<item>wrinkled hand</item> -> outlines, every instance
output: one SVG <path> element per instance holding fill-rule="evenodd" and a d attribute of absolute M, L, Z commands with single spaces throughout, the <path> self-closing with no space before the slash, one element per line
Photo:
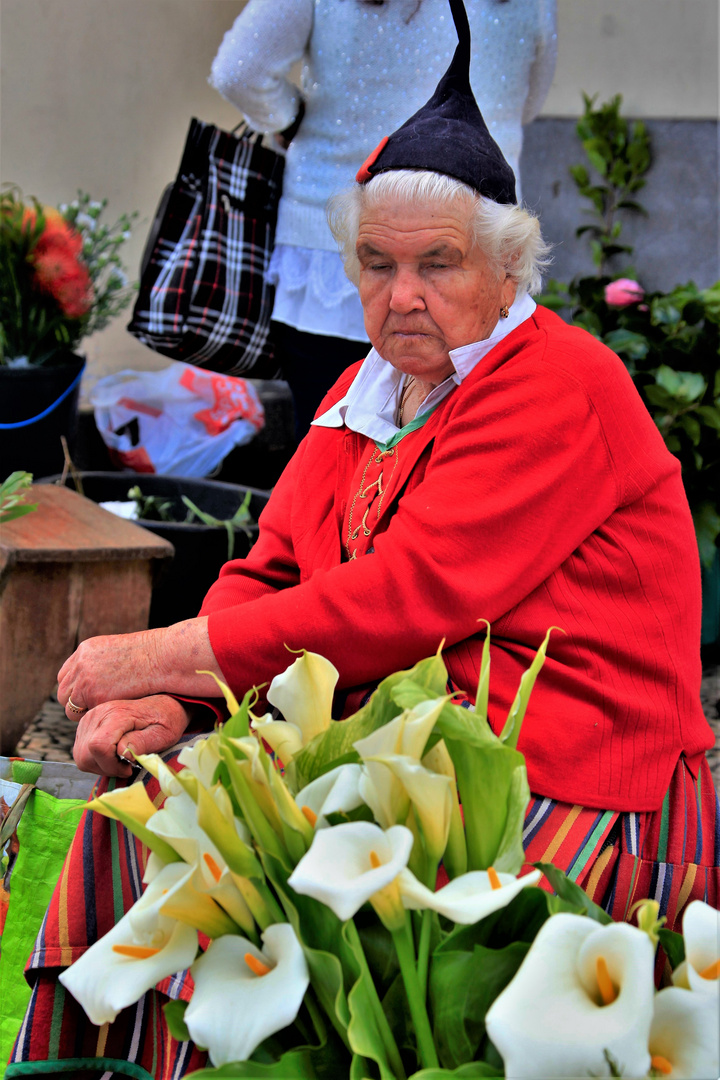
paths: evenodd
<path fill-rule="evenodd" d="M 83 641 L 63 665 L 58 674 L 58 700 L 65 707 L 68 718 L 77 719 L 81 709 L 92 710 L 101 703 L 140 698 L 155 694 L 165 693 L 191 697 L 213 697 L 217 695 L 217 685 L 209 675 L 197 675 L 197 670 L 211 670 L 222 677 L 210 645 L 207 629 L 207 618 L 197 618 L 178 623 L 169 627 L 120 635 L 94 637 Z M 77 709 L 67 708 L 70 698 Z"/>
<path fill-rule="evenodd" d="M 79 720 L 73 752 L 74 760 L 81 770 L 108 776 L 128 777 L 132 775 L 132 767 L 120 759 L 129 746 L 136 754 L 159 753 L 175 744 L 184 732 L 190 720 L 190 713 L 182 703 L 164 694 L 135 700 L 109 701 L 90 709 Z"/>

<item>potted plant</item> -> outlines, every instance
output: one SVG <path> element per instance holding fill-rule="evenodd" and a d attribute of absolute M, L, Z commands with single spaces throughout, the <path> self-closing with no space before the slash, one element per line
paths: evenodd
<path fill-rule="evenodd" d="M 619 257 L 632 254 L 633 247 L 620 242 L 623 214 L 646 213 L 636 198 L 652 161 L 649 137 L 641 121 L 631 125 L 620 115 L 621 95 L 595 109 L 594 99 L 584 95 L 585 111 L 576 128 L 587 156 L 587 164 L 578 164 L 569 170 L 581 195 L 589 201 L 590 221 L 575 231 L 589 238 L 595 273 L 564 284 L 551 279 L 545 293 L 536 299 L 596 336 L 621 357 L 670 450 L 681 462 L 683 481 L 695 524 L 703 576 L 703 643 L 709 645 L 720 639 L 720 565 L 717 543 L 720 532 L 720 281 L 703 290 L 692 281 L 678 285 L 668 293 L 645 291 L 632 265 L 618 266 Z"/>
<path fill-rule="evenodd" d="M 216 579 L 223 564 L 230 559 L 245 557 L 258 535 L 257 520 L 269 497 L 268 491 L 207 479 L 127 472 L 88 472 L 74 472 L 65 480 L 66 484 L 100 505 L 133 521 L 172 543 L 175 550 L 174 558 L 165 562 L 154 582 L 149 617 L 149 627 L 165 626 L 196 615 L 208 590 Z M 50 477 L 42 482 L 62 479 Z"/>
<path fill-rule="evenodd" d="M 35 197 L 25 200 L 15 186 L 0 192 L 0 387 L 0 474 L 23 468 L 40 477 L 58 471 L 63 463 L 62 434 L 71 445 L 76 431 L 79 388 L 85 360 L 75 352 L 83 338 L 101 329 L 130 303 L 132 293 L 118 251 L 129 237 L 133 215 L 123 215 L 111 226 L 102 221 L 107 201 L 97 202 L 81 191 L 75 201 L 58 209 L 41 205 Z"/>

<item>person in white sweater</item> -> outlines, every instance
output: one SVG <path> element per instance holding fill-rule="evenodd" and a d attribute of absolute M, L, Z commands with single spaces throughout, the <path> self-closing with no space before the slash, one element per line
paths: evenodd
<path fill-rule="evenodd" d="M 347 279 L 324 213 L 328 197 L 352 183 L 358 166 L 381 140 L 427 100 L 452 58 L 457 40 L 447 0 L 250 0 L 222 41 L 211 69 L 210 84 L 241 111 L 251 129 L 265 133 L 285 133 L 301 115 L 301 121 L 289 144 L 270 275 L 276 286 L 273 314 L 273 337 L 281 368 L 293 394 L 298 440 L 305 434 L 321 399 L 343 370 L 369 350 L 357 288 Z M 556 62 L 556 0 L 465 0 L 472 34 L 471 85 L 488 127 L 518 179 L 523 126 L 537 115 L 549 89 Z M 296 63 L 302 64 L 299 88 L 290 78 Z"/>

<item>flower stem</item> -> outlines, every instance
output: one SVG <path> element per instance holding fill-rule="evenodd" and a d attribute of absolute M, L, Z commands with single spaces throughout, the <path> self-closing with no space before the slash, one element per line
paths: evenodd
<path fill-rule="evenodd" d="M 409 919 L 406 919 L 405 926 L 399 930 L 393 931 L 392 935 L 398 958 L 417 1041 L 418 1052 L 422 1068 L 439 1068 L 439 1063 L 429 1022 L 425 1001 L 421 991 L 416 968 L 413 942 Z"/>
<path fill-rule="evenodd" d="M 431 909 L 425 909 L 422 914 L 421 931 L 418 946 L 417 975 L 421 999 L 425 1004 L 427 997 L 427 982 L 429 958 L 429 952 L 433 913 Z"/>
<path fill-rule="evenodd" d="M 375 986 L 355 923 L 351 918 L 346 924 L 347 928 L 347 936 L 361 969 L 361 979 L 364 975 L 364 984 L 367 988 L 367 1000 L 371 1007 L 376 1024 L 385 1049 L 390 1066 L 397 1080 L 406 1080 L 406 1075 L 395 1039 L 386 1017 Z"/>
<path fill-rule="evenodd" d="M 432 928 L 433 912 L 428 908 L 422 912 L 421 930 L 418 945 L 417 973 L 421 996 L 423 1003 L 427 1002 L 427 987 L 430 941 Z M 434 890 L 437 874 L 438 863 L 432 861 L 427 874 L 426 885 L 429 889 Z"/>
<path fill-rule="evenodd" d="M 311 987 L 308 987 L 304 998 L 304 1002 L 313 1025 L 318 1040 L 321 1045 L 325 1043 L 327 1036 L 327 1030 L 318 1004 L 315 999 L 315 996 Z"/>

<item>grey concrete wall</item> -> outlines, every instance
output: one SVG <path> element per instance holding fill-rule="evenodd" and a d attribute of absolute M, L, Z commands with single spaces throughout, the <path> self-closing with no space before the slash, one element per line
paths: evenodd
<path fill-rule="evenodd" d="M 720 253 L 718 123 L 712 120 L 647 120 L 654 158 L 644 186 L 636 198 L 648 210 L 648 217 L 624 214 L 621 241 L 635 246 L 632 256 L 618 256 L 615 261 L 618 271 L 632 261 L 639 281 L 648 290 L 668 290 L 691 279 L 700 287 L 707 287 L 720 279 Z M 568 168 L 587 161 L 575 128 L 575 119 L 540 118 L 526 129 L 521 165 L 524 202 L 540 216 L 544 236 L 555 245 L 551 276 L 564 281 L 594 273 L 587 237 L 575 238 L 575 228 L 593 219 L 583 213 L 588 201 L 580 198 Z"/>

